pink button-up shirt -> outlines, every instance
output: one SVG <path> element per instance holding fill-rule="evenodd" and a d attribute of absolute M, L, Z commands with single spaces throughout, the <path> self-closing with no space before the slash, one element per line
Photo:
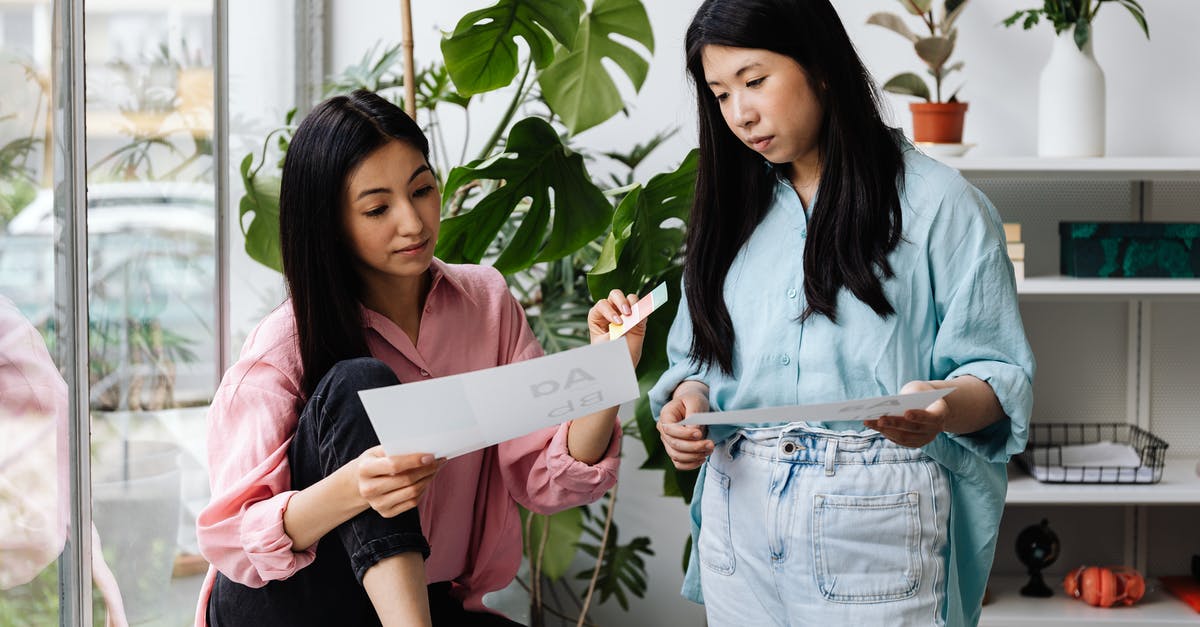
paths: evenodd
<path fill-rule="evenodd" d="M 200 551 L 212 564 L 201 593 L 196 615 L 196 626 L 206 625 L 206 609 L 217 569 L 236 582 L 255 588 L 291 576 L 314 560 L 316 546 L 297 553 L 283 528 L 283 514 L 294 491 L 291 487 L 287 452 L 305 401 L 295 322 L 290 302 L 285 302 L 260 323 L 247 339 L 240 358 L 224 375 L 209 412 L 208 449 L 212 498 L 196 522 Z M 438 473 L 417 506 L 423 531 L 432 549 L 425 569 L 428 582 L 452 581 L 454 595 L 462 599 L 467 610 L 481 611 L 483 594 L 506 587 L 515 577 L 522 557 L 521 527 L 517 503 L 537 513 L 551 513 L 597 500 L 617 481 L 621 435 L 617 421 L 605 456 L 592 466 L 571 458 L 566 447 L 567 423 L 451 459 Z M 371 355 L 390 365 L 402 383 L 473 371 L 539 357 L 542 351 L 502 276 L 490 267 L 445 264 L 435 258 L 432 266 L 433 278 L 415 347 L 403 330 L 383 315 L 364 308 L 364 330 Z"/>

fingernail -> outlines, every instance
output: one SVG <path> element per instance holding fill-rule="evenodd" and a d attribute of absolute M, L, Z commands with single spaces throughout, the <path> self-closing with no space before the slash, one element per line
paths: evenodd
<path fill-rule="evenodd" d="M 430 454 L 426 454 L 421 457 L 420 461 L 421 465 L 429 465 L 434 461 L 434 457 Z"/>
<path fill-rule="evenodd" d="M 632 313 L 631 307 L 627 304 L 623 304 L 621 308 L 622 312 L 626 315 L 631 315 Z"/>

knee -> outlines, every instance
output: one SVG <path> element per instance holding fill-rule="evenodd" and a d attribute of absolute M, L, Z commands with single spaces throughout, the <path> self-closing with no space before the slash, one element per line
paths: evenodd
<path fill-rule="evenodd" d="M 317 387 L 317 395 L 327 396 L 335 391 L 347 393 L 398 384 L 399 381 L 390 367 L 380 360 L 370 357 L 361 357 L 341 361 L 335 364 L 323 378 Z"/>

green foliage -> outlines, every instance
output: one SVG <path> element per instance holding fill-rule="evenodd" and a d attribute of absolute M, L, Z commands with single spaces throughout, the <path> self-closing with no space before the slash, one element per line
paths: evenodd
<path fill-rule="evenodd" d="M 522 37 L 528 46 L 534 63 L 539 69 L 547 67 L 554 60 L 554 45 L 551 36 L 564 46 L 571 46 L 578 28 L 583 6 L 582 0 L 500 0 L 496 5 L 469 13 L 460 20 L 451 36 L 442 41 L 441 47 L 450 76 L 462 95 L 473 95 L 508 86 L 518 73 L 518 51 L 514 38 Z"/>
<path fill-rule="evenodd" d="M 579 133 L 604 122 L 624 108 L 623 99 L 612 77 L 602 63 L 605 58 L 610 59 L 627 74 L 637 91 L 642 87 L 649 69 L 649 62 L 631 48 L 611 37 L 615 34 L 640 43 L 653 54 L 654 40 L 648 16 L 639 0 L 595 0 L 592 11 L 583 18 L 570 49 L 560 47 L 556 60 L 540 74 L 539 80 L 545 100 L 572 133 Z"/>
<path fill-rule="evenodd" d="M 6 590 L 0 590 L 0 624 L 9 627 L 35 627 L 60 624 L 60 596 L 58 570 L 58 562 L 54 561 L 29 582 Z M 104 627 L 107 613 L 101 592 L 93 586 L 92 599 L 93 627 Z"/>
<path fill-rule="evenodd" d="M 448 261 L 479 263 L 509 215 L 529 198 L 522 224 L 493 265 L 504 274 L 522 270 L 537 262 L 560 259 L 600 236 L 610 224 L 612 207 L 589 178 L 581 156 L 562 145 L 555 130 L 543 119 L 531 117 L 518 122 L 509 133 L 506 153 L 453 170 L 448 178 L 444 194 L 448 199 L 465 184 L 480 180 L 504 181 L 480 200 L 471 212 L 444 220 L 436 251 L 439 257 Z"/>
<path fill-rule="evenodd" d="M 550 516 L 532 514 L 522 508 L 521 513 L 523 523 L 529 530 L 526 540 L 526 557 L 533 563 L 541 563 L 541 575 L 552 581 L 560 580 L 567 572 L 576 554 L 579 541 L 584 529 L 583 524 L 586 508 L 574 507 Z"/>
<path fill-rule="evenodd" d="M 942 87 L 944 79 L 952 72 L 962 70 L 962 62 L 947 65 L 956 45 L 957 35 L 956 23 L 969 0 L 944 0 L 938 17 L 934 15 L 933 0 L 899 0 L 909 13 L 920 18 L 922 28 L 928 31 L 928 35 L 918 35 L 909 28 L 902 17 L 893 13 L 879 12 L 873 14 L 868 18 L 867 23 L 888 29 L 912 43 L 917 56 L 925 63 L 928 73 L 934 78 L 934 91 L 929 89 L 924 79 L 913 73 L 903 73 L 889 79 L 882 87 L 886 91 L 902 95 L 913 96 L 934 102 L 943 102 Z M 956 90 L 945 102 L 957 102 Z"/>
<path fill-rule="evenodd" d="M 245 250 L 251 258 L 276 271 L 282 272 L 282 261 L 280 249 L 279 214 L 279 177 L 259 176 L 263 163 L 252 169 L 254 154 L 248 154 L 242 161 L 239 168 L 246 193 L 239 202 L 239 224 L 245 240 Z M 250 222 L 246 222 L 247 216 L 251 217 Z"/>
<path fill-rule="evenodd" d="M 41 143 L 40 140 L 28 137 L 19 137 L 0 147 L 0 229 L 36 197 L 37 189 L 32 169 L 28 164 L 29 159 L 36 155 Z"/>
<path fill-rule="evenodd" d="M 1073 37 L 1078 49 L 1083 50 L 1090 39 L 1092 22 L 1104 3 L 1114 2 L 1125 8 L 1132 16 L 1149 40 L 1148 25 L 1143 8 L 1137 0 L 1045 0 L 1041 8 L 1019 10 L 1002 22 L 1007 27 L 1011 27 L 1020 21 L 1024 30 L 1029 30 L 1043 18 L 1047 19 L 1054 27 L 1056 34 L 1060 34 L 1074 27 Z"/>
<path fill-rule="evenodd" d="M 576 574 L 576 579 L 588 581 L 598 572 L 596 589 L 600 591 L 600 603 L 606 602 L 609 597 L 615 597 L 622 608 L 628 611 L 629 603 L 628 596 L 644 597 L 647 589 L 644 556 L 654 555 L 649 538 L 640 536 L 625 544 L 620 544 L 618 525 L 610 522 L 607 536 L 605 540 L 602 519 L 589 517 L 583 528 L 584 533 L 593 538 L 598 544 L 580 543 L 580 549 L 599 561 L 599 570 L 587 569 Z M 607 505 L 602 507 L 605 518 L 609 517 L 609 509 Z"/>

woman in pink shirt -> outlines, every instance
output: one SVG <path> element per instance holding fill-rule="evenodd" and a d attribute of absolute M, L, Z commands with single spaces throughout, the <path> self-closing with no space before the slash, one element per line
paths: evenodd
<path fill-rule="evenodd" d="M 420 454 L 386 457 L 357 397 L 358 390 L 462 373 L 537 357 L 543 354 L 501 275 L 489 267 L 445 264 L 433 257 L 440 221 L 440 200 L 424 134 L 403 111 L 373 93 L 358 91 L 320 103 L 305 119 L 294 136 L 284 163 L 280 201 L 280 237 L 290 299 L 266 317 L 248 337 L 239 360 L 224 376 L 210 409 L 208 442 L 212 500 L 197 520 L 200 550 L 212 565 L 197 608 L 196 625 L 515 625 L 482 605 L 483 594 L 506 587 L 516 575 L 522 551 L 518 503 L 535 512 L 550 513 L 597 500 L 616 482 L 621 434 L 615 408 L 446 461 Z M 607 341 L 608 322 L 619 322 L 637 297 L 615 292 L 588 312 L 592 342 Z M 644 327 L 630 332 L 631 359 L 638 361 Z"/>

